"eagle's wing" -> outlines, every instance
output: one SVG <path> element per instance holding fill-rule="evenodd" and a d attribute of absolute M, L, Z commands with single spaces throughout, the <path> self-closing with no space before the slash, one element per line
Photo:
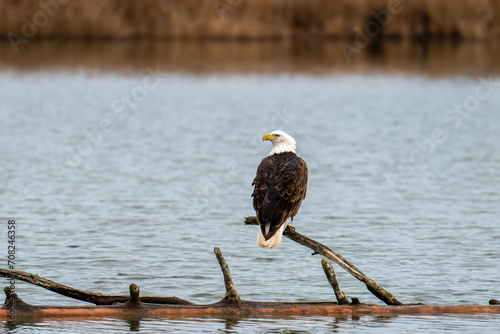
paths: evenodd
<path fill-rule="evenodd" d="M 290 160 L 277 162 L 275 159 L 264 158 L 258 168 L 256 177 L 252 183 L 255 187 L 253 193 L 253 204 L 263 234 L 266 240 L 270 238 L 278 231 L 281 226 L 288 218 L 292 218 L 296 215 L 301 204 L 306 195 L 308 173 L 305 161 L 295 155 L 295 158 Z M 265 227 L 269 223 L 269 229 L 267 234 Z"/>

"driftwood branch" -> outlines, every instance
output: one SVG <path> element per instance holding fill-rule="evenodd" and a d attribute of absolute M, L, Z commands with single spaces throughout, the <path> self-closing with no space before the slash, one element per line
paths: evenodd
<path fill-rule="evenodd" d="M 289 227 L 287 227 L 283 234 L 290 239 L 311 249 L 316 253 L 324 256 L 340 265 L 344 269 L 356 278 L 364 283 L 369 291 L 388 305 L 403 305 L 396 297 L 386 290 L 344 258 L 339 254 L 322 244 L 297 232 Z M 245 217 L 245 224 L 250 225 L 258 225 L 256 217 Z"/>
<path fill-rule="evenodd" d="M 0 277 L 12 278 L 30 283 L 65 296 L 97 305 L 111 305 L 115 303 L 122 303 L 127 302 L 131 297 L 127 295 L 110 295 L 98 293 L 94 293 L 69 287 L 33 274 L 21 271 L 0 269 Z M 149 296 L 140 296 L 140 302 L 163 304 L 194 305 L 191 302 L 175 297 Z"/>
<path fill-rule="evenodd" d="M 328 260 L 324 259 L 321 261 L 323 268 L 328 280 L 334 291 L 337 300 L 339 305 L 344 305 L 351 304 L 343 292 L 340 288 L 333 268 Z"/>
<path fill-rule="evenodd" d="M 226 292 L 225 297 L 224 295 L 223 301 L 226 301 L 230 303 L 240 303 L 241 301 L 233 282 L 231 276 L 229 268 L 219 248 L 215 246 L 214 251 L 220 266 L 223 273 Z"/>

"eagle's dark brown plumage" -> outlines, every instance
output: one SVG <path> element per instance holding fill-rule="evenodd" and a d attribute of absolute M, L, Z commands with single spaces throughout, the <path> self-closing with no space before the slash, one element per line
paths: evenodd
<path fill-rule="evenodd" d="M 273 154 L 264 158 L 258 167 L 256 176 L 252 183 L 254 190 L 252 195 L 253 199 L 253 206 L 256 212 L 261 231 L 266 241 L 275 235 L 280 228 L 289 218 L 293 219 L 306 195 L 307 183 L 308 175 L 307 164 L 293 152 L 282 152 L 284 153 Z M 266 224 L 270 224 L 267 232 L 266 230 Z"/>

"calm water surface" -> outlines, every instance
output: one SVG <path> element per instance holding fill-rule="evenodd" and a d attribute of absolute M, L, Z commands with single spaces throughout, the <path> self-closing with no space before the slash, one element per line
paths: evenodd
<path fill-rule="evenodd" d="M 342 75 L 338 76 L 198 76 L 166 74 L 147 82 L 149 90 L 141 89 L 145 77 L 56 72 L 13 74 L 4 72 L 0 77 L 1 165 L 1 241 L 7 250 L 7 219 L 16 219 L 17 268 L 82 290 L 125 295 L 131 282 L 140 285 L 142 294 L 173 295 L 199 303 L 211 303 L 223 298 L 224 284 L 212 247 L 220 247 L 230 267 L 238 291 L 244 299 L 262 301 L 327 301 L 335 298 L 322 271 L 319 257 L 311 257 L 311 251 L 288 240 L 274 250 L 262 249 L 255 244 L 256 227 L 243 226 L 243 217 L 252 215 L 251 182 L 261 158 L 271 150 L 270 143 L 260 141 L 264 133 L 283 128 L 297 139 L 297 153 L 308 162 L 310 178 L 307 196 L 294 222 L 297 230 L 333 248 L 406 303 L 486 305 L 491 298 L 499 298 L 500 242 L 500 111 L 500 80 L 492 79 L 496 86 L 480 87 L 481 94 L 490 96 L 474 100 L 479 78 L 431 79 L 423 77 Z M 438 332 L 443 331 L 492 332 L 500 323 L 499 316 L 401 317 L 389 318 L 365 317 L 358 319 L 311 317 L 228 319 L 170 319 L 49 321 L 3 328 L 17 333 L 120 332 L 130 330 L 196 332 L 205 331 L 236 332 Z M 75 305 L 84 304 L 18 281 L 17 294 L 30 304 Z M 368 303 L 379 303 L 362 284 L 336 266 L 339 283 L 346 294 Z M 460 103 L 470 103 L 470 111 L 462 115 L 446 111 Z M 120 102 L 122 95 L 136 93 L 135 101 Z"/>

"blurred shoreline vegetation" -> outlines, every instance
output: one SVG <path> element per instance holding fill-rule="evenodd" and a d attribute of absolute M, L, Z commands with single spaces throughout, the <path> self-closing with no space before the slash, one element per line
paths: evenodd
<path fill-rule="evenodd" d="M 346 38 L 356 37 L 356 29 L 364 31 L 370 21 L 385 20 L 379 34 L 373 26 L 371 30 L 383 37 L 407 39 L 428 37 L 472 39 L 490 39 L 500 37 L 500 1 L 496 0 L 213 0 L 0 0 L 0 35 L 6 38 L 11 34 L 32 38 L 75 38 L 100 39 L 145 38 L 220 39 L 270 39 L 306 36 L 311 37 Z"/>
<path fill-rule="evenodd" d="M 89 40 L 39 39 L 22 46 L 19 53 L 14 53 L 8 40 L 0 41 L 0 70 L 13 70 L 17 72 L 46 71 L 81 71 L 97 73 L 106 72 L 126 74 L 146 73 L 144 69 L 154 63 L 161 71 L 170 73 L 183 72 L 195 74 L 247 74 L 251 73 L 328 75 L 332 73 L 357 73 L 361 74 L 394 73 L 422 74 L 436 77 L 449 76 L 485 76 L 500 74 L 500 44 L 490 43 L 486 41 L 466 41 L 458 43 L 452 40 L 442 40 L 423 43 L 404 41 L 384 40 L 373 43 L 360 53 L 353 56 L 351 63 L 347 62 L 339 47 L 339 41 L 303 40 L 298 39 L 254 41 L 201 41 L 141 39 L 111 40 Z"/>

